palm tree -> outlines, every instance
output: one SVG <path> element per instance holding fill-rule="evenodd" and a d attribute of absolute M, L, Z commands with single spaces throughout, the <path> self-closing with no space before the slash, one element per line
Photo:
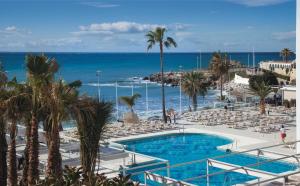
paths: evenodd
<path fill-rule="evenodd" d="M 80 138 L 80 156 L 82 168 L 84 173 L 88 175 L 90 182 L 94 173 L 97 157 L 99 145 L 99 140 L 100 140 L 105 129 L 107 123 L 111 117 L 112 111 L 112 104 L 108 102 L 99 101 L 86 97 L 82 97 L 75 103 L 70 107 L 72 116 L 76 121 L 77 127 Z"/>
<path fill-rule="evenodd" d="M 263 81 L 259 82 L 254 82 L 253 86 L 250 86 L 250 91 L 251 91 L 253 95 L 258 96 L 260 99 L 260 112 L 261 114 L 265 114 L 266 110 L 265 112 L 265 98 L 272 92 L 272 88 L 266 83 Z"/>
<path fill-rule="evenodd" d="M 58 182 L 62 181 L 62 160 L 61 155 L 59 150 L 60 148 L 60 139 L 59 132 L 63 121 L 68 120 L 70 115 L 70 108 L 69 110 L 70 105 L 77 101 L 78 93 L 79 92 L 75 89 L 81 85 L 81 81 L 77 81 L 67 84 L 66 84 L 61 80 L 52 82 L 48 88 L 48 97 L 42 102 L 45 106 L 44 112 L 47 114 L 44 117 L 44 129 L 46 132 L 46 137 L 48 148 L 47 173 L 47 177 L 54 176 Z"/>
<path fill-rule="evenodd" d="M 29 55 L 26 58 L 27 77 L 28 85 L 32 87 L 32 105 L 30 125 L 30 135 L 27 140 L 29 144 L 28 155 L 28 172 L 27 179 L 29 185 L 34 185 L 39 179 L 39 169 L 38 171 L 39 163 L 38 152 L 39 147 L 38 134 L 38 114 L 44 94 L 47 89 L 50 82 L 53 81 L 54 75 L 58 68 L 57 63 L 53 59 L 49 59 L 43 55 L 39 56 Z"/>
<path fill-rule="evenodd" d="M 5 86 L 6 86 L 7 78 L 6 74 L 3 67 L 1 63 L 0 64 L 0 185 L 7 185 L 7 157 L 6 159 L 7 152 L 8 146 L 7 148 L 6 133 L 6 122 L 4 118 L 4 113 L 6 108 L 4 103 L 6 91 Z"/>
<path fill-rule="evenodd" d="M 290 56 L 294 53 L 290 50 L 291 49 L 285 48 L 280 52 L 280 55 L 283 59 L 283 61 L 287 62 L 289 57 Z"/>
<path fill-rule="evenodd" d="M 9 162 L 8 173 L 8 180 L 10 185 L 15 186 L 17 185 L 17 177 L 18 179 L 17 171 L 16 146 L 17 124 L 17 122 L 22 120 L 23 119 L 23 115 L 30 110 L 31 99 L 30 98 L 27 94 L 22 92 L 16 88 L 14 90 L 10 91 L 10 96 L 6 101 L 6 116 L 7 118 L 10 122 L 10 141 L 8 157 Z"/>
<path fill-rule="evenodd" d="M 183 77 L 182 88 L 184 93 L 188 95 L 192 100 L 194 111 L 198 110 L 197 109 L 197 97 L 198 95 L 202 95 L 203 97 L 207 91 L 208 84 L 207 83 L 204 78 L 204 76 L 202 73 L 198 72 L 188 72 L 190 73 L 186 73 Z"/>
<path fill-rule="evenodd" d="M 167 48 L 173 47 L 177 47 L 177 44 L 173 38 L 165 36 L 166 29 L 161 27 L 157 27 L 155 30 L 151 31 L 150 31 L 146 34 L 148 46 L 147 49 L 148 52 L 156 43 L 159 45 L 160 53 L 160 63 L 161 75 L 160 73 L 161 79 L 161 87 L 162 105 L 163 119 L 166 124 L 167 122 L 166 112 L 165 103 L 165 99 L 164 80 L 164 66 L 163 57 L 164 47 Z"/>
<path fill-rule="evenodd" d="M 226 54 L 222 54 L 221 52 L 216 52 L 212 54 L 214 55 L 213 56 L 210 63 L 210 67 L 212 71 L 220 80 L 220 99 L 224 101 L 223 92 L 224 75 L 228 73 L 229 67 L 229 63 L 230 63 L 228 59 Z"/>
<path fill-rule="evenodd" d="M 124 104 L 127 105 L 130 110 L 132 113 L 134 112 L 133 107 L 134 106 L 137 99 L 141 97 L 141 95 L 136 93 L 137 94 L 135 94 L 132 96 L 123 96 L 118 99 Z"/>

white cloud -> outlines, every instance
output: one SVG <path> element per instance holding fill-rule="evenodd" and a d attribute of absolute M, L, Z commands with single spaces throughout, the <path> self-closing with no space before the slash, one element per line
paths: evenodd
<path fill-rule="evenodd" d="M 161 27 L 165 27 L 169 30 L 174 31 L 178 31 L 183 30 L 189 25 L 185 24 L 177 23 L 167 25 L 153 24 L 145 24 L 133 22 L 123 21 L 118 21 L 120 22 L 102 23 L 94 23 L 89 25 L 83 26 L 79 26 L 79 31 L 71 32 L 75 35 L 99 35 L 97 34 L 110 35 L 116 33 L 128 34 L 137 33 L 144 33 L 150 30 L 152 30 L 159 26 Z"/>
<path fill-rule="evenodd" d="M 17 28 L 14 26 L 9 26 L 5 28 L 5 31 L 12 32 L 13 31 L 17 31 Z"/>
<path fill-rule="evenodd" d="M 14 35 L 23 36 L 31 34 L 31 31 L 24 29 L 17 28 L 16 26 L 7 26 L 6 28 L 2 29 L 0 29 L 0 35 L 7 36 Z"/>
<path fill-rule="evenodd" d="M 165 27 L 170 30 L 180 31 L 184 30 L 191 25 L 187 24 L 179 23 L 173 23 L 175 24 L 170 24 Z"/>
<path fill-rule="evenodd" d="M 101 2 L 82 2 L 81 4 L 93 7 L 100 8 L 111 8 L 121 6 L 118 4 L 108 4 Z"/>
<path fill-rule="evenodd" d="M 252 7 L 267 6 L 274 5 L 284 3 L 288 1 L 291 1 L 289 0 L 226 0 L 226 1 L 238 4 L 244 5 L 250 7 Z"/>
<path fill-rule="evenodd" d="M 26 44 L 30 46 L 33 47 L 60 47 L 72 45 L 79 44 L 83 41 L 82 40 L 78 38 L 72 37 L 71 38 L 67 38 L 49 39 L 43 39 L 36 41 L 31 41 Z"/>
<path fill-rule="evenodd" d="M 275 39 L 281 41 L 285 41 L 294 40 L 296 37 L 296 31 L 290 31 L 288 32 L 277 32 L 272 34 L 272 35 L 274 38 Z"/>
<path fill-rule="evenodd" d="M 121 21 L 120 22 L 104 23 L 96 23 L 85 26 L 81 26 L 79 27 L 80 31 L 74 33 L 81 34 L 89 34 L 87 33 L 94 34 L 103 34 L 122 33 L 136 33 L 145 32 L 152 29 L 156 28 L 158 26 L 162 26 L 164 25 L 152 24 L 142 24 L 133 22 Z"/>

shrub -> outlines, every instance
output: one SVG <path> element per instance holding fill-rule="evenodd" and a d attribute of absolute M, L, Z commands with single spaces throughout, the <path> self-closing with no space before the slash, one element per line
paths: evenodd
<path fill-rule="evenodd" d="M 89 176 L 83 173 L 81 167 L 79 168 L 66 166 L 64 170 L 63 171 L 63 180 L 60 182 L 55 178 L 51 176 L 39 181 L 40 182 L 36 185 L 39 186 L 79 186 L 83 185 L 90 186 L 138 186 L 139 184 L 132 181 L 130 175 L 122 176 L 124 175 L 120 174 L 116 177 L 112 178 L 108 178 L 103 174 L 96 174 Z"/>
<path fill-rule="evenodd" d="M 264 74 L 262 75 L 258 75 L 250 76 L 249 80 L 249 84 L 250 88 L 253 88 L 255 83 L 255 82 L 259 82 L 264 81 L 266 85 L 270 85 L 270 86 L 274 85 L 278 85 L 278 81 L 274 73 L 273 73 L 269 71 L 264 71 Z"/>

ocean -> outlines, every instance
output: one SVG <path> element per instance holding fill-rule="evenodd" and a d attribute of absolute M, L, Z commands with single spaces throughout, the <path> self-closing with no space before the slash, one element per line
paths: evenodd
<path fill-rule="evenodd" d="M 141 79 L 151 74 L 159 72 L 160 68 L 159 53 L 44 53 L 49 57 L 54 57 L 58 62 L 61 67 L 56 77 L 61 77 L 68 82 L 76 80 L 81 80 L 83 84 L 80 90 L 81 94 L 86 94 L 92 96 L 97 97 L 98 80 L 95 72 L 100 69 L 100 89 L 101 99 L 113 102 L 115 105 L 119 105 L 115 112 L 115 116 L 121 117 L 123 113 L 127 110 L 126 106 L 116 102 L 116 91 L 118 96 L 127 96 L 133 93 L 140 93 L 142 96 L 137 102 L 134 108 L 137 113 L 142 116 L 146 116 L 161 115 L 161 106 L 160 85 L 155 83 L 147 83 L 148 99 L 148 112 L 146 101 L 146 82 Z M 180 65 L 184 71 L 192 70 L 197 68 L 197 57 L 200 53 L 164 53 L 165 71 L 178 71 Z M 19 81 L 24 81 L 26 77 L 25 70 L 25 57 L 26 53 L 6 53 L 2 52 L 0 55 L 0 60 L 8 74 L 9 78 L 16 76 Z M 174 108 L 178 113 L 179 109 L 179 87 L 166 87 L 166 95 L 167 109 Z M 282 60 L 278 52 L 266 53 L 266 52 L 255 53 L 255 64 L 257 65 L 260 61 L 269 60 Z M 205 98 L 199 97 L 199 107 L 212 105 L 219 95 L 217 90 L 210 90 Z M 250 66 L 252 66 L 252 53 L 245 53 L 228 53 L 231 59 L 239 61 L 248 66 L 248 55 Z M 207 68 L 213 53 L 201 53 L 201 68 Z M 182 110 L 188 109 L 189 101 L 188 97 L 182 94 Z M 290 58 L 295 59 L 295 55 Z M 118 85 L 116 90 L 116 81 Z M 198 67 L 200 68 L 199 62 Z"/>

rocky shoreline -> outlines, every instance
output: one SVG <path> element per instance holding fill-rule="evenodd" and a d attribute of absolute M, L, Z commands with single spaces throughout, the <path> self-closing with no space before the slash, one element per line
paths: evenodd
<path fill-rule="evenodd" d="M 179 86 L 180 77 L 181 77 L 187 72 L 165 72 L 164 75 L 164 80 L 166 85 L 173 87 Z M 144 77 L 143 80 L 149 80 L 150 82 L 161 83 L 161 74 L 159 73 L 154 73 L 156 74 L 152 74 L 149 76 Z M 208 77 L 210 76 L 210 73 L 206 70 L 202 70 L 203 74 Z"/>
<path fill-rule="evenodd" d="M 183 73 L 181 72 L 168 72 L 164 73 L 164 78 L 165 84 L 169 85 L 170 86 L 174 87 L 179 85 L 180 77 L 181 77 Z M 159 73 L 154 73 L 156 74 L 152 74 L 148 77 L 144 77 L 143 80 L 149 80 L 151 82 L 161 83 L 161 74 Z"/>

